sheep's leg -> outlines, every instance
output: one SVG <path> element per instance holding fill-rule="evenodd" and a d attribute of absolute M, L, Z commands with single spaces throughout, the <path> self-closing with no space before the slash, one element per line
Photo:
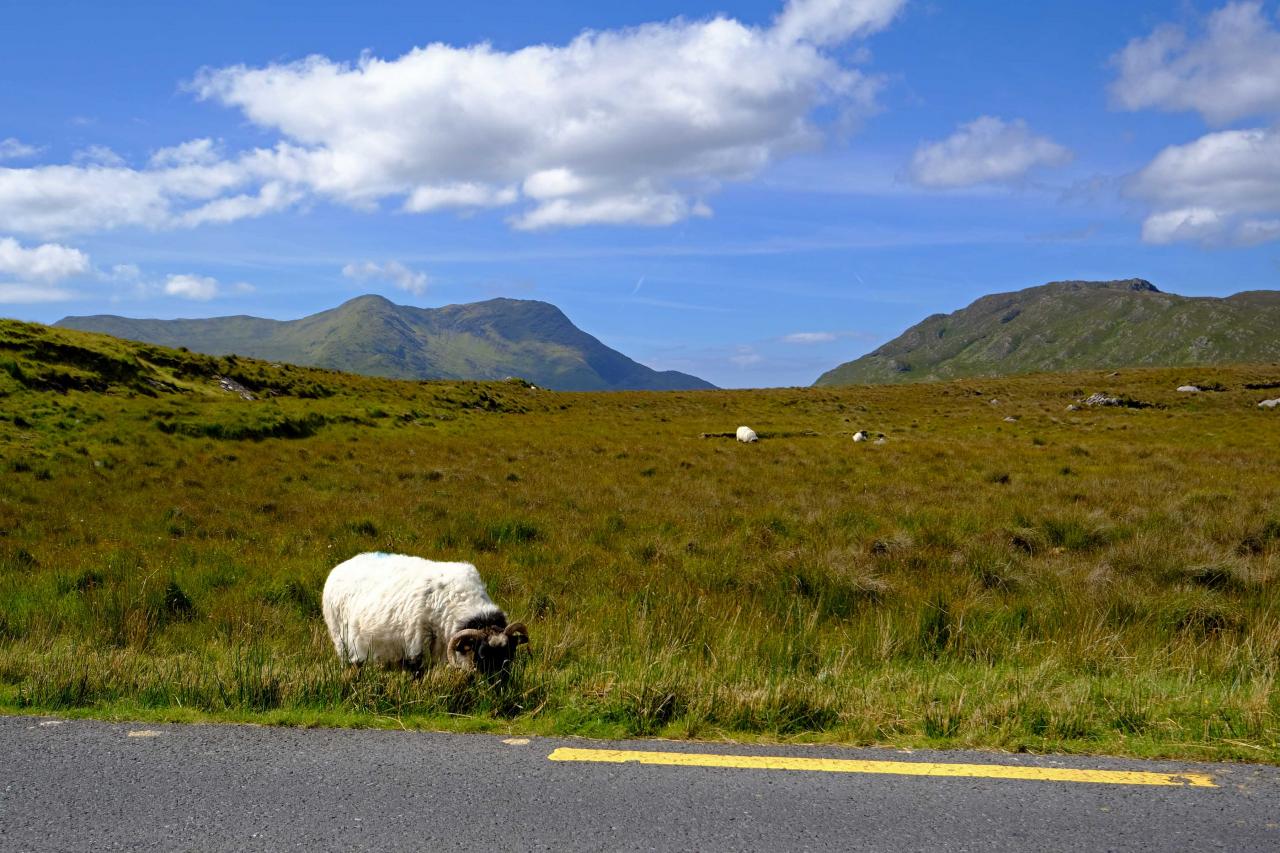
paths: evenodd
<path fill-rule="evenodd" d="M 349 686 L 362 681 L 364 662 L 356 660 L 343 660 L 339 676 L 343 682 Z"/>
<path fill-rule="evenodd" d="M 415 679 L 419 679 L 423 676 L 427 663 L 428 650 L 432 648 L 434 641 L 434 632 L 426 625 L 420 624 L 408 635 L 403 663 L 405 669 L 412 673 Z"/>
<path fill-rule="evenodd" d="M 352 628 L 344 622 L 340 627 L 334 626 L 330 632 L 331 638 L 340 661 L 343 665 L 358 664 L 363 656 L 357 657 L 359 648 L 352 648 L 355 644 L 351 642 L 353 634 Z"/>

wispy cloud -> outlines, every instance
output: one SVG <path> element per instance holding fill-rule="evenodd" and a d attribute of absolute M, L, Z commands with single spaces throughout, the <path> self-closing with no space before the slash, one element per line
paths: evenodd
<path fill-rule="evenodd" d="M 10 137 L 4 139 L 0 139 L 0 160 L 28 158 L 38 154 L 41 149 L 35 146 L 23 143 L 16 138 Z"/>
<path fill-rule="evenodd" d="M 114 168 L 126 167 L 125 159 L 107 146 L 94 144 L 74 152 L 72 156 L 72 162 L 80 166 L 91 167 L 98 166 Z"/>
<path fill-rule="evenodd" d="M 733 354 L 728 357 L 728 361 L 739 368 L 749 368 L 760 364 L 764 361 L 764 357 L 751 346 L 747 345 L 739 345 L 735 350 Z"/>
<path fill-rule="evenodd" d="M 1091 240 L 1101 232 L 1101 225 L 1097 223 L 1090 223 L 1085 226 L 1027 235 L 1028 242 L 1061 243 L 1081 242 Z"/>
<path fill-rule="evenodd" d="M 382 264 L 372 262 L 350 263 L 343 267 L 342 274 L 346 277 L 356 281 L 388 281 L 398 288 L 419 296 L 425 293 L 429 284 L 429 277 L 424 273 L 415 271 L 395 260 Z"/>
<path fill-rule="evenodd" d="M 628 296 L 620 298 L 606 298 L 604 301 L 684 311 L 708 312 L 713 313 L 732 313 L 736 310 L 728 306 L 704 304 L 642 296 Z"/>
<path fill-rule="evenodd" d="M 36 284 L 12 283 L 0 283 L 0 304 L 34 304 L 69 301 L 79 296 L 76 292 L 62 288 Z"/>
<path fill-rule="evenodd" d="M 836 340 L 837 334 L 833 332 L 797 332 L 782 336 L 780 340 L 785 343 L 794 344 L 813 344 L 829 342 Z"/>

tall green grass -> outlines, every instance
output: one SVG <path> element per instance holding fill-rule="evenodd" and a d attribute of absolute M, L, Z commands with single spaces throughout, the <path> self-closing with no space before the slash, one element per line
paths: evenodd
<path fill-rule="evenodd" d="M 1189 398 L 1171 390 L 1186 379 L 1177 369 L 1075 374 L 924 386 L 683 393 L 558 394 L 514 384 L 399 383 L 237 361 L 241 374 L 276 395 L 250 403 L 216 391 L 210 376 L 230 365 L 148 348 L 170 390 L 145 395 L 118 365 L 110 377 L 83 365 L 82 389 L 59 390 L 30 378 L 71 369 L 32 336 L 0 375 L 0 492 L 0 707 L 11 710 L 140 717 L 404 726 L 604 735 L 764 738 L 1280 760 L 1280 476 L 1280 422 L 1245 385 L 1280 380 L 1280 368 L 1196 369 L 1228 390 Z M 320 590 L 331 566 L 366 549 L 475 561 L 498 603 L 529 626 L 533 641 L 512 679 L 498 686 L 438 668 L 418 680 L 398 671 L 339 667 L 318 614 Z M 1097 389 L 1155 404 L 1151 408 L 1065 411 L 1067 403 Z M 742 424 L 776 437 L 752 445 L 701 436 Z M 139 357 L 126 344 L 83 335 L 64 345 L 115 347 L 115 361 Z M 848 436 L 861 427 L 888 434 L 885 446 L 854 444 Z M 312 424 L 307 430 L 272 431 L 286 422 Z"/>

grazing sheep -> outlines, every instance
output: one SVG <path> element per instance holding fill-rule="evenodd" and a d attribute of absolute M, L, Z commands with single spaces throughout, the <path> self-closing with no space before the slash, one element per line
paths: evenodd
<path fill-rule="evenodd" d="M 412 556 L 374 552 L 360 554 L 336 566 L 330 573 L 323 591 L 323 615 L 338 655 L 345 662 L 360 664 L 367 662 L 399 663 L 420 672 L 427 659 L 489 674 L 506 671 L 519 645 L 529 640 L 523 623 L 507 624 L 505 613 L 492 602 L 474 565 L 461 562 L 435 562 Z"/>
<path fill-rule="evenodd" d="M 855 432 L 852 437 L 854 442 L 861 442 L 869 440 L 870 434 L 864 430 L 860 430 Z"/>
<path fill-rule="evenodd" d="M 755 431 L 746 426 L 740 426 L 736 432 L 736 439 L 740 442 L 749 443 L 758 441 L 758 437 Z"/>

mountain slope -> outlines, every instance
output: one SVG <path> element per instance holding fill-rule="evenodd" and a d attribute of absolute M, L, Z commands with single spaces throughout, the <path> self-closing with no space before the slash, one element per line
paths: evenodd
<path fill-rule="evenodd" d="M 106 315 L 64 318 L 55 325 L 216 355 L 235 354 L 378 376 L 407 379 L 499 379 L 518 375 L 536 384 L 560 390 L 664 390 L 713 388 L 702 379 L 674 371 L 657 372 L 611 349 L 578 328 L 556 306 L 540 301 L 503 299 L 428 309 L 397 305 L 378 295 L 365 295 L 333 309 L 288 322 L 241 316 L 186 320 L 145 320 Z"/>
<path fill-rule="evenodd" d="M 934 314 L 873 352 L 824 373 L 814 385 L 896 383 L 1075 369 L 1280 361 L 1280 291 L 1250 291 L 1223 298 L 1181 296 L 1165 293 L 1142 279 L 1103 282 L 1065 281 L 981 298 L 965 308 L 947 315 Z"/>

